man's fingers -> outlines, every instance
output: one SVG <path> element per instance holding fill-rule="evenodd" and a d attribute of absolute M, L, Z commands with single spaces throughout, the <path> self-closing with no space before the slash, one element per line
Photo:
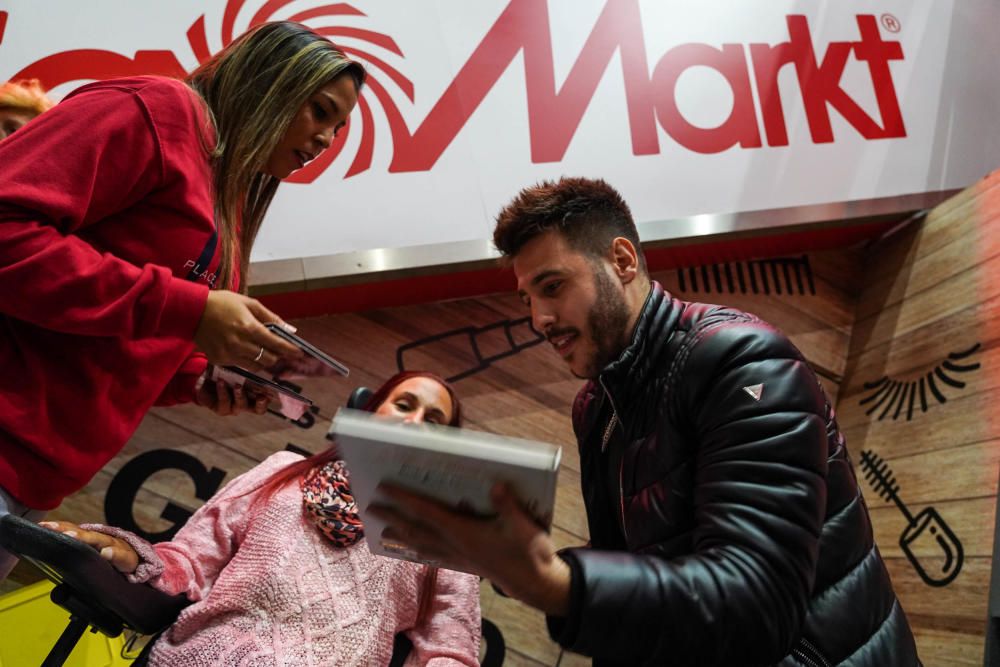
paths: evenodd
<path fill-rule="evenodd" d="M 503 483 L 497 483 L 490 489 L 490 497 L 494 508 L 498 514 L 505 515 L 509 515 L 520 512 L 521 508 L 517 498 L 507 484 Z"/>
<path fill-rule="evenodd" d="M 412 516 L 396 508 L 383 505 L 373 505 L 368 508 L 368 511 L 385 522 L 387 526 L 397 533 L 403 542 L 437 543 L 445 541 L 440 533 L 434 528 L 433 524 Z"/>
<path fill-rule="evenodd" d="M 447 559 L 450 565 L 455 565 L 460 561 L 456 553 L 439 542 L 430 541 L 401 530 L 390 527 L 386 527 L 382 532 L 380 536 L 383 542 L 391 543 L 402 546 L 417 553 L 422 558 L 429 560 L 440 560 Z"/>
<path fill-rule="evenodd" d="M 467 520 L 467 517 L 436 501 L 391 485 L 384 484 L 378 486 L 378 491 L 395 502 L 396 506 L 404 517 L 412 521 L 420 520 L 421 523 L 432 525 L 447 525 L 459 520 Z"/>

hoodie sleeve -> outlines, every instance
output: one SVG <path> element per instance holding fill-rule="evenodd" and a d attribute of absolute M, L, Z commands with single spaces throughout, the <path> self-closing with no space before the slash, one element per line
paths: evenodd
<path fill-rule="evenodd" d="M 155 405 L 163 407 L 192 402 L 194 398 L 198 380 L 205 372 L 208 366 L 207 357 L 201 353 L 194 353 L 188 357 L 157 399 Z"/>
<path fill-rule="evenodd" d="M 207 297 L 207 287 L 174 277 L 169 269 L 151 264 L 139 267 L 90 244 L 80 235 L 87 227 L 131 206 L 160 186 L 164 177 L 163 158 L 156 133 L 141 97 L 132 90 L 104 87 L 72 96 L 0 143 L 0 306 L 0 313 L 56 331 L 80 335 L 142 337 L 154 335 L 190 338 L 198 325 Z"/>

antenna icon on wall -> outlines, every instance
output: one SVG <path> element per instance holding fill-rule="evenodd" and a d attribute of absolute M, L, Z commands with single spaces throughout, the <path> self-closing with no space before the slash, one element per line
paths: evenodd
<path fill-rule="evenodd" d="M 900 538 L 900 547 L 922 580 L 930 586 L 941 587 L 952 582 L 961 570 L 964 557 L 962 544 L 934 507 L 926 507 L 914 516 L 899 497 L 899 485 L 887 463 L 870 450 L 863 450 L 861 456 L 861 466 L 865 473 L 865 477 L 875 490 L 884 500 L 894 502 L 908 522 Z M 940 567 L 926 567 L 917 556 L 921 555 L 927 560 L 931 560 L 942 556 L 928 556 L 929 553 L 943 553 L 943 561 Z"/>

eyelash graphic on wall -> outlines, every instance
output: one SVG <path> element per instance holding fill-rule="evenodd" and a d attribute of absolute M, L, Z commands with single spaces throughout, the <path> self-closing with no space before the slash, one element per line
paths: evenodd
<path fill-rule="evenodd" d="M 977 343 L 965 351 L 950 353 L 944 361 L 918 380 L 906 381 L 891 380 L 887 375 L 876 381 L 863 383 L 864 390 L 875 390 L 858 403 L 863 406 L 872 402 L 871 407 L 866 410 L 866 415 L 871 415 L 882 406 L 882 410 L 877 419 L 881 421 L 892 412 L 892 419 L 896 421 L 902 414 L 906 405 L 905 416 L 907 421 L 911 420 L 918 400 L 920 411 L 925 413 L 928 409 L 928 392 L 940 404 L 946 403 L 948 399 L 938 386 L 938 382 L 959 389 L 965 388 L 966 383 L 953 377 L 949 373 L 966 373 L 979 369 L 981 364 L 977 362 L 964 364 L 955 362 L 963 360 L 979 351 L 981 344 Z"/>
<path fill-rule="evenodd" d="M 811 267 L 807 254 L 797 258 L 776 258 L 706 265 L 677 269 L 678 284 L 680 292 L 713 292 L 722 293 L 784 294 L 815 295 L 816 291 Z"/>
<path fill-rule="evenodd" d="M 397 366 L 400 371 L 407 370 L 403 355 L 406 351 L 429 345 L 450 337 L 456 337 L 458 346 L 466 345 L 476 360 L 475 365 L 445 378 L 449 382 L 455 382 L 486 369 L 496 361 L 511 356 L 545 341 L 545 337 L 537 333 L 531 326 L 530 317 L 524 317 L 513 320 L 503 320 L 480 327 L 463 327 L 447 331 L 402 345 L 397 350 Z M 477 341 L 478 337 L 491 332 L 497 329 L 502 329 L 507 348 L 495 354 L 484 356 Z M 520 329 L 522 333 L 527 333 L 527 340 L 519 343 L 515 340 L 514 333 L 515 329 Z"/>
<path fill-rule="evenodd" d="M 894 502 L 907 521 L 899 542 L 901 549 L 922 580 L 928 585 L 938 587 L 947 585 L 960 573 L 964 558 L 964 551 L 961 543 L 934 507 L 926 507 L 914 516 L 898 496 L 900 487 L 887 463 L 870 450 L 863 450 L 861 456 L 861 466 L 865 473 L 865 477 L 876 492 L 887 502 Z M 939 572 L 932 568 L 932 572 L 928 572 L 915 553 L 933 553 L 936 545 L 945 556 Z"/>

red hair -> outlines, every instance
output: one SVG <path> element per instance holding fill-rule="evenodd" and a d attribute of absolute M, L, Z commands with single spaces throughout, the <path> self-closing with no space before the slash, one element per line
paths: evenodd
<path fill-rule="evenodd" d="M 269 500 L 276 492 L 288 484 L 303 477 L 312 469 L 322 467 L 328 463 L 340 459 L 340 454 L 336 443 L 332 443 L 328 449 L 291 464 L 277 471 L 258 488 L 259 493 L 254 502 Z M 389 397 L 395 388 L 411 379 L 421 377 L 435 381 L 446 389 L 451 400 L 452 416 L 447 425 L 455 427 L 461 426 L 461 404 L 452 386 L 445 380 L 436 374 L 428 371 L 403 371 L 392 376 L 377 389 L 361 409 L 370 412 L 375 412 Z M 437 577 L 437 568 L 431 567 L 425 577 L 421 592 L 417 621 L 419 625 L 429 614 Z"/>

